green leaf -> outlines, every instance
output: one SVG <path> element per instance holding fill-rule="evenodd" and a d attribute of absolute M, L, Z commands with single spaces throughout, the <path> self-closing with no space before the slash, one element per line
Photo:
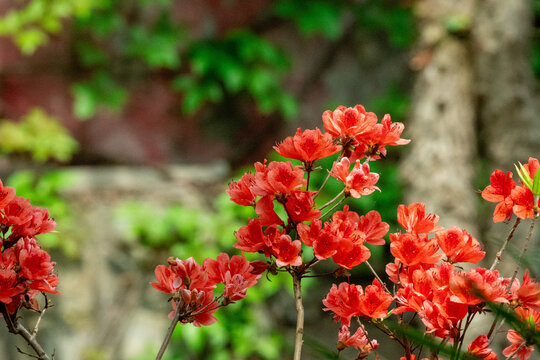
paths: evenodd
<path fill-rule="evenodd" d="M 74 97 L 74 112 L 77 118 L 85 120 L 93 116 L 97 110 L 98 102 L 97 96 L 93 90 L 89 85 L 81 83 L 77 83 L 72 86 L 72 90 Z"/>
<path fill-rule="evenodd" d="M 540 171 L 537 169 L 534 179 L 532 187 L 532 193 L 537 196 L 539 196 L 540 194 Z"/>
<path fill-rule="evenodd" d="M 24 54 L 32 54 L 37 48 L 39 46 L 47 42 L 48 36 L 43 31 L 33 28 L 35 29 L 31 29 L 25 30 L 16 34 L 15 40 L 17 44 L 21 50 Z"/>

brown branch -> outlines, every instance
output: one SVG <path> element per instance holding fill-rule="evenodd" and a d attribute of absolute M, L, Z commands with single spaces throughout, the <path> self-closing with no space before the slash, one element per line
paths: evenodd
<path fill-rule="evenodd" d="M 516 221 L 509 234 L 503 244 L 500 250 L 497 252 L 496 257 L 489 271 L 493 271 L 497 265 L 501 260 L 502 253 L 503 253 L 507 245 L 513 236 L 516 229 L 519 224 L 521 219 L 516 217 Z"/>
<path fill-rule="evenodd" d="M 304 308 L 302 302 L 302 298 L 301 281 L 302 275 L 294 272 L 290 272 L 293 278 L 293 287 L 296 307 L 297 313 L 297 319 L 295 341 L 294 360 L 300 360 L 303 342 L 304 322 Z"/>
<path fill-rule="evenodd" d="M 165 337 L 162 344 L 156 357 L 156 360 L 160 360 L 163 356 L 172 336 L 174 330 L 180 318 L 181 307 L 180 300 L 177 304 L 177 308 L 174 315 L 173 319 L 169 327 Z"/>

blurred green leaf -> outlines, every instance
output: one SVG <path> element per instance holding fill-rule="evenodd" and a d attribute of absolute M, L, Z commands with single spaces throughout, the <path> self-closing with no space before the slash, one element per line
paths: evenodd
<path fill-rule="evenodd" d="M 33 159 L 37 161 L 43 162 L 50 159 L 54 159 L 62 162 L 68 161 L 78 148 L 78 144 L 69 134 L 56 118 L 48 115 L 42 109 L 36 108 L 32 108 L 28 114 L 23 117 L 21 121 L 16 123 L 8 120 L 2 120 L 0 123 L 0 134 L 4 139 L 0 144 L 0 150 L 5 153 L 9 154 L 14 153 L 30 153 Z"/>

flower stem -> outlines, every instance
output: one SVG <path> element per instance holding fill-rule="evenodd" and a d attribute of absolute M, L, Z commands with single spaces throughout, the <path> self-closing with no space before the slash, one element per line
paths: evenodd
<path fill-rule="evenodd" d="M 323 189 L 327 182 L 330 177 L 330 171 L 327 176 L 323 182 L 323 183 L 315 195 L 314 195 L 313 199 L 315 200 L 320 193 L 322 189 Z"/>
<path fill-rule="evenodd" d="M 493 271 L 498 264 L 501 260 L 502 253 L 503 253 L 507 245 L 513 236 L 515 231 L 521 220 L 520 218 L 516 218 L 516 221 L 510 232 L 508 236 L 504 242 L 500 250 L 497 252 L 496 257 L 489 271 Z"/>
<path fill-rule="evenodd" d="M 165 337 L 162 344 L 156 357 L 156 360 L 160 360 L 163 356 L 172 336 L 174 330 L 180 318 L 181 304 L 179 302 L 178 301 L 176 311 L 175 313 L 172 321 L 169 327 Z"/>
<path fill-rule="evenodd" d="M 302 301 L 302 297 L 301 282 L 302 275 L 295 272 L 291 272 L 293 280 L 293 287 L 296 307 L 297 313 L 297 320 L 295 340 L 294 360 L 300 360 L 303 342 L 304 322 L 304 309 Z"/>
<path fill-rule="evenodd" d="M 337 194 L 334 198 L 325 204 L 320 207 L 319 208 L 318 210 L 322 211 L 323 209 L 327 207 L 333 203 L 337 200 L 338 200 L 340 196 L 344 193 L 344 190 L 341 191 L 341 192 Z"/>

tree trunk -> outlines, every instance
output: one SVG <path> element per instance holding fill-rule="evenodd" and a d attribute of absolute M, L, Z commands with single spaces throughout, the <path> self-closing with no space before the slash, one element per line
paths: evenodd
<path fill-rule="evenodd" d="M 473 190 L 473 182 L 475 174 L 474 162 L 476 155 L 475 109 L 474 92 L 474 73 L 467 39 L 460 34 L 447 32 L 447 21 L 452 20 L 463 20 L 472 19 L 474 0 L 451 1 L 443 0 L 428 0 L 418 2 L 417 13 L 420 25 L 420 49 L 416 60 L 423 59 L 421 63 L 416 65 L 421 66 L 413 92 L 413 101 L 407 135 L 412 139 L 410 152 L 402 166 L 402 174 L 406 187 L 406 202 L 425 202 L 427 211 L 441 215 L 441 225 L 446 226 L 454 225 L 465 228 L 472 233 L 476 233 L 475 205 L 477 196 Z"/>
<path fill-rule="evenodd" d="M 483 150 L 490 163 L 490 170 L 494 167 L 513 171 L 513 164 L 518 161 L 525 163 L 529 157 L 540 154 L 540 122 L 538 118 L 538 106 L 534 87 L 536 83 L 530 62 L 531 40 L 533 25 L 532 0 L 483 0 L 478 3 L 473 29 L 473 48 L 477 81 L 477 90 L 479 97 L 479 118 Z"/>

